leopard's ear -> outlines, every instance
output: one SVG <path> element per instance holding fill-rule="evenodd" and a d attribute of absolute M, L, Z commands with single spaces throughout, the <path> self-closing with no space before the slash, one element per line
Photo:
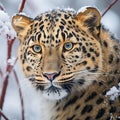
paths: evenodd
<path fill-rule="evenodd" d="M 91 7 L 87 7 L 85 8 L 81 10 L 80 9 L 80 13 L 79 11 L 76 17 L 76 18 L 80 25 L 87 28 L 91 31 L 95 31 L 93 30 L 101 25 L 100 24 L 101 16 L 99 12 L 96 8 Z"/>
<path fill-rule="evenodd" d="M 22 39 L 20 38 L 24 36 L 26 31 L 27 31 L 28 27 L 32 22 L 32 19 L 28 17 L 23 15 L 18 14 L 12 17 L 12 25 L 17 34 L 19 39 Z"/>

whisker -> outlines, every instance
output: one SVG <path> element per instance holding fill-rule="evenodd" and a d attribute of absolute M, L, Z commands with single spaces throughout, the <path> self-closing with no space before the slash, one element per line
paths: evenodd
<path fill-rule="evenodd" d="M 73 85 L 74 84 L 71 84 L 75 82 L 68 82 L 70 83 L 61 84 L 62 88 L 64 89 L 69 93 L 71 93 Z"/>
<path fill-rule="evenodd" d="M 103 72 L 100 71 L 95 73 L 94 72 L 90 72 L 86 70 L 83 70 L 79 71 L 75 71 L 72 73 L 78 74 L 87 73 L 85 74 L 93 75 L 97 75 L 110 76 L 120 75 L 120 73 L 115 73 Z"/>
<path fill-rule="evenodd" d="M 44 90 L 44 86 L 40 84 L 36 84 L 35 87 L 37 90 Z"/>

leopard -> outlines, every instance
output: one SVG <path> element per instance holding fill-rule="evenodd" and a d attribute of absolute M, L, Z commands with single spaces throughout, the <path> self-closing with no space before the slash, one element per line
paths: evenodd
<path fill-rule="evenodd" d="M 43 99 L 42 105 L 47 107 L 39 113 L 42 115 L 44 111 L 44 116 L 41 120 L 120 120 L 120 94 L 113 100 L 109 98 L 111 97 L 106 95 L 109 90 L 114 86 L 117 88 L 119 87 L 120 77 L 120 45 L 119 40 L 115 38 L 113 34 L 101 23 L 102 16 L 97 8 L 91 6 L 82 8 L 77 12 L 72 9 L 61 9 L 57 8 L 52 10 L 41 13 L 34 18 L 29 17 L 23 14 L 17 14 L 12 17 L 12 25 L 16 33 L 20 43 L 18 50 L 18 58 L 19 60 L 26 78 L 32 83 L 33 88 L 38 91 L 40 95 L 40 99 Z"/>

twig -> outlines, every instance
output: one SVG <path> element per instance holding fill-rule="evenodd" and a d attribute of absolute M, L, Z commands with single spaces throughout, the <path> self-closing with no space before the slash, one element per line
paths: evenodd
<path fill-rule="evenodd" d="M 23 120 L 25 119 L 24 114 L 24 106 L 23 97 L 20 85 L 17 75 L 15 70 L 13 70 L 13 71 L 17 85 L 18 85 L 19 93 L 21 103 L 21 107 L 22 119 Z"/>
<path fill-rule="evenodd" d="M 4 101 L 7 88 L 8 84 L 8 75 L 7 75 L 4 80 L 1 94 L 0 103 L 0 109 L 4 108 L 3 107 L 3 105 Z"/>
<path fill-rule="evenodd" d="M 0 76 L 3 77 L 3 73 L 0 67 Z"/>
<path fill-rule="evenodd" d="M 3 106 L 4 101 L 7 88 L 8 84 L 8 79 L 10 74 L 13 70 L 14 67 L 16 63 L 18 58 L 16 58 L 14 63 L 13 66 L 9 65 L 7 65 L 7 70 L 6 75 L 4 80 L 1 94 L 0 101 L 0 107 L 2 110 Z"/>
<path fill-rule="evenodd" d="M 4 11 L 4 8 L 2 4 L 0 2 L 0 10 Z"/>
<path fill-rule="evenodd" d="M 105 11 L 102 13 L 102 18 L 110 8 L 119 0 L 112 0 L 112 1 Z"/>
<path fill-rule="evenodd" d="M 8 34 L 6 35 L 7 39 L 7 48 L 8 46 L 7 51 L 8 49 L 7 54 L 7 63 L 10 58 L 11 58 L 12 48 L 13 44 L 16 38 L 11 39 L 11 38 Z"/>
<path fill-rule="evenodd" d="M 19 88 L 20 100 L 21 100 L 22 114 L 22 120 L 24 120 L 24 106 L 22 94 L 20 87 L 19 81 L 15 70 L 13 71 L 13 69 L 17 61 L 17 57 L 13 65 L 9 63 L 8 62 L 8 61 L 11 57 L 13 44 L 16 38 L 11 39 L 11 36 L 10 35 L 6 35 L 7 39 L 7 58 L 6 63 L 7 61 L 6 71 L 6 75 L 5 75 L 2 89 L 0 99 L 0 108 L 2 111 L 3 106 L 6 93 L 7 88 L 8 86 L 8 82 L 9 76 L 12 70 L 13 72 L 14 73 L 16 80 L 17 84 Z M 23 9 L 25 4 L 26 0 L 22 0 L 22 2 L 20 6 L 19 12 L 22 12 Z M 3 113 L 0 111 L 0 119 L 2 115 L 6 120 L 8 120 L 7 117 L 5 117 Z M 0 6 L 0 10 L 4 10 L 1 4 Z M 0 74 L 2 77 L 2 72 L 0 69 Z"/>
<path fill-rule="evenodd" d="M 19 13 L 22 12 L 25 4 L 26 0 L 22 0 L 19 10 Z"/>
<path fill-rule="evenodd" d="M 5 120 L 9 120 L 4 114 L 0 109 L 0 114 Z"/>
<path fill-rule="evenodd" d="M 6 75 L 4 79 L 2 90 L 0 100 L 0 107 L 2 110 L 3 106 L 5 97 L 8 84 L 8 81 L 9 75 L 13 67 L 12 65 L 8 64 L 8 59 L 12 58 L 11 57 L 12 47 L 15 40 L 15 38 L 13 39 L 11 39 L 9 35 L 5 35 L 7 36 L 7 47 L 8 47 L 7 51 L 8 49 L 7 54 L 7 62 L 6 60 L 7 64 L 6 71 Z M 16 61 L 15 62 L 16 64 Z"/>

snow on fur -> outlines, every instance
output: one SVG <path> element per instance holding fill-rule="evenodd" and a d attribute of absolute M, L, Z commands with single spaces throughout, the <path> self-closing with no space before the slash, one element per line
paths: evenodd
<path fill-rule="evenodd" d="M 83 6 L 85 7 L 81 7 L 77 12 L 77 14 L 80 13 L 82 13 L 86 11 L 87 9 L 88 8 L 92 6 Z M 95 6 L 95 8 L 96 8 L 96 7 Z M 98 8 L 97 7 L 97 9 L 98 9 Z"/>
<path fill-rule="evenodd" d="M 119 95 L 120 97 L 120 84 L 119 82 L 118 87 L 117 89 L 114 85 L 106 94 L 106 96 L 110 97 L 110 100 L 114 101 L 116 97 L 117 98 Z M 114 119 L 112 117 L 112 116 L 112 114 L 110 120 Z M 120 119 L 120 117 L 119 115 L 117 119 Z"/>
<path fill-rule="evenodd" d="M 116 88 L 114 85 L 106 94 L 106 96 L 110 97 L 110 100 L 115 100 L 115 98 L 117 98 L 120 94 L 120 83 L 118 84 L 119 88 Z"/>

